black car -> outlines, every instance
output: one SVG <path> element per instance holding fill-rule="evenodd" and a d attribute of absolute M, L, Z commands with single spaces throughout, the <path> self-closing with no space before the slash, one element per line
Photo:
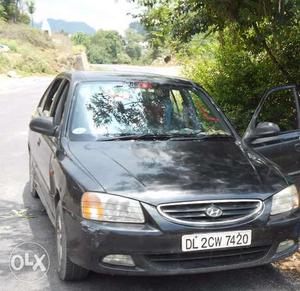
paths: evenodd
<path fill-rule="evenodd" d="M 297 250 L 300 227 L 299 193 L 296 186 L 300 171 L 300 121 L 299 100 L 296 86 L 287 86 L 273 89 L 264 96 L 246 132 L 245 137 L 241 139 L 219 108 L 202 88 L 191 81 L 149 74 L 80 72 L 72 72 L 58 75 L 45 93 L 32 117 L 29 136 L 30 174 L 30 190 L 32 195 L 40 198 L 56 230 L 59 275 L 62 280 L 72 280 L 85 278 L 90 270 L 102 273 L 133 275 L 169 275 L 197 273 L 242 268 L 266 264 L 290 255 Z"/>

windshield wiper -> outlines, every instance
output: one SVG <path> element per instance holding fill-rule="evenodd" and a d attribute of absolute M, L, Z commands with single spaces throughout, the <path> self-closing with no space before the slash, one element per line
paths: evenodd
<path fill-rule="evenodd" d="M 203 139 L 225 137 L 230 138 L 234 138 L 230 135 L 226 134 L 207 134 L 203 133 L 197 134 L 181 134 L 177 133 L 179 134 L 146 134 L 126 135 L 110 136 L 98 138 L 97 141 L 116 141 L 137 140 L 170 140 L 174 141 L 187 140 L 199 140 Z"/>
<path fill-rule="evenodd" d="M 169 140 L 175 141 L 186 140 L 201 140 L 205 139 L 222 138 L 233 138 L 233 136 L 228 134 L 219 134 L 221 133 L 215 134 L 210 134 L 200 133 L 202 134 L 192 135 L 185 135 L 173 137 Z"/>
<path fill-rule="evenodd" d="M 136 140 L 167 140 L 173 137 L 171 136 L 173 135 L 163 134 L 139 134 L 135 135 L 124 135 L 114 136 L 102 137 L 96 140 L 99 141 L 117 141 Z"/>

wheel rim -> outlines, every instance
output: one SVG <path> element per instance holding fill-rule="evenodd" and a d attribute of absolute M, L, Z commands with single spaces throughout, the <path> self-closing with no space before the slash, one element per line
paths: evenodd
<path fill-rule="evenodd" d="M 58 262 L 59 266 L 61 265 L 62 255 L 62 226 L 60 214 L 59 216 L 58 214 L 57 223 L 56 235 L 57 241 L 57 246 Z"/>

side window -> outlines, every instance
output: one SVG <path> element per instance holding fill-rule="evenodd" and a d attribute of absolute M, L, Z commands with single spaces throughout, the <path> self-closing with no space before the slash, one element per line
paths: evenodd
<path fill-rule="evenodd" d="M 298 129 L 298 125 L 297 108 L 296 102 L 293 91 L 294 90 L 288 89 L 284 90 L 276 91 L 270 94 L 266 99 L 263 104 L 257 120 L 257 124 L 263 122 L 271 122 L 277 124 L 280 128 L 281 132 L 293 131 Z"/>
<path fill-rule="evenodd" d="M 52 84 L 51 83 L 43 95 L 40 101 L 39 102 L 38 107 L 40 110 L 41 112 L 43 107 L 43 106 L 50 90 L 52 88 Z"/>
<path fill-rule="evenodd" d="M 57 79 L 53 84 L 51 88 L 49 89 L 48 93 L 45 97 L 44 103 L 42 105 L 42 111 L 46 116 L 50 116 L 50 109 L 54 100 L 56 99 L 56 96 L 59 92 L 60 86 L 62 82 L 62 79 Z"/>
<path fill-rule="evenodd" d="M 54 117 L 54 123 L 58 125 L 60 122 L 64 111 L 64 107 L 69 90 L 70 85 L 69 81 L 65 80 L 61 88 L 60 92 L 55 101 L 54 101 L 50 110 L 50 116 Z"/>

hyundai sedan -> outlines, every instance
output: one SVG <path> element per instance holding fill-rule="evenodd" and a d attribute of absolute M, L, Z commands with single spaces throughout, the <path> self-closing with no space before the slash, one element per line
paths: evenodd
<path fill-rule="evenodd" d="M 46 91 L 33 114 L 30 126 L 28 146 L 30 159 L 30 191 L 33 196 L 40 198 L 55 228 L 59 278 L 63 280 L 76 280 L 85 278 L 90 270 L 101 273 L 131 275 L 173 275 L 198 273 L 243 268 L 267 264 L 291 255 L 297 250 L 300 228 L 299 193 L 295 182 L 276 164 L 250 145 L 255 141 L 280 135 L 280 127 L 271 120 L 266 120 L 249 128 L 244 139 L 240 138 L 231 124 L 202 87 L 189 80 L 142 73 L 72 72 L 58 75 Z"/>

